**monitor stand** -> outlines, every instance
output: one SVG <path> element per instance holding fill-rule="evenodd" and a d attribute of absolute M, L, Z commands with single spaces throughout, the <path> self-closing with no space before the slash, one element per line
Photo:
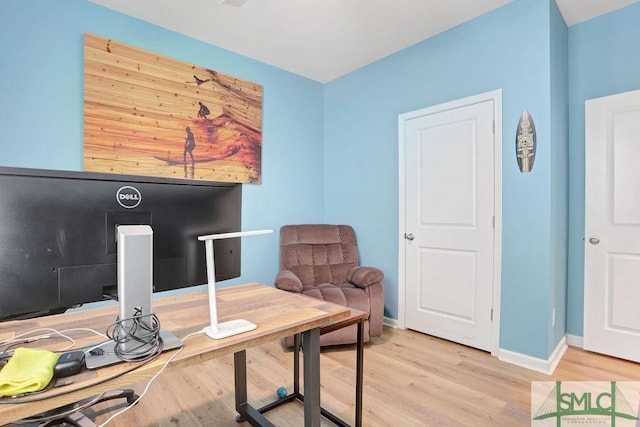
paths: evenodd
<path fill-rule="evenodd" d="M 147 322 L 151 324 L 150 317 L 144 317 L 152 315 L 153 257 L 153 231 L 149 225 L 123 225 L 117 227 L 117 273 L 119 308 L 119 319 L 125 319 L 122 323 L 122 330 L 130 331 L 128 336 L 133 335 L 133 339 L 123 343 L 117 348 L 121 353 L 126 354 L 152 353 L 155 347 L 155 343 L 142 348 L 136 339 L 143 340 L 149 332 L 135 327 L 134 320 L 125 320 L 137 316 L 144 316 L 137 322 Z M 87 368 L 92 369 L 124 361 L 115 354 L 115 342 L 109 341 L 95 348 L 85 356 L 85 364 Z M 162 329 L 159 334 L 163 344 L 162 351 L 180 347 L 182 343 L 175 335 L 168 331 Z"/>

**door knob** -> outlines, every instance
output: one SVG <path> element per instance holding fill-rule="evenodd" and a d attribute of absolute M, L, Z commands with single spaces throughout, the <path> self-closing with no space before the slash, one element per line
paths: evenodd
<path fill-rule="evenodd" d="M 598 236 L 592 236 L 589 238 L 589 242 L 593 245 L 595 245 L 599 244 L 600 241 Z"/>
<path fill-rule="evenodd" d="M 415 237 L 413 233 L 405 233 L 404 235 L 405 239 L 410 240 L 410 241 L 414 240 Z"/>

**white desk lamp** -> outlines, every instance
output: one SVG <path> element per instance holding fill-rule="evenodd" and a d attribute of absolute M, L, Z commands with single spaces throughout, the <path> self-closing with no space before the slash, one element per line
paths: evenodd
<path fill-rule="evenodd" d="M 205 328 L 205 334 L 214 339 L 220 339 L 256 329 L 257 325 L 244 319 L 231 320 L 226 322 L 218 323 L 217 316 L 217 306 L 215 282 L 215 270 L 213 240 L 241 237 L 246 236 L 272 233 L 274 230 L 255 230 L 257 231 L 235 232 L 207 235 L 199 236 L 198 240 L 205 241 L 207 274 L 208 280 L 208 293 L 211 325 Z"/>

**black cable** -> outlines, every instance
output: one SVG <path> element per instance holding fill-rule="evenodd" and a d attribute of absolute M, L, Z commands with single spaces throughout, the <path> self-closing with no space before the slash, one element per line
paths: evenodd
<path fill-rule="evenodd" d="M 119 319 L 107 328 L 106 335 L 115 342 L 115 353 L 118 358 L 125 361 L 142 361 L 157 354 L 160 343 L 160 321 L 154 313 L 146 315 L 142 315 L 140 309 L 136 309 L 136 313 L 131 318 Z"/>

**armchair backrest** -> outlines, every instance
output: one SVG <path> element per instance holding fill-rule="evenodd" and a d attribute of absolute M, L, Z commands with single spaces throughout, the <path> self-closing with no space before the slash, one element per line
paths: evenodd
<path fill-rule="evenodd" d="M 323 283 L 329 283 L 336 284 L 346 282 L 347 272 L 354 266 L 358 266 L 358 254 L 355 239 L 355 232 L 351 226 L 344 225 L 307 224 L 309 225 L 286 225 L 280 228 L 280 270 L 289 270 L 301 279 L 303 286 L 311 286 Z"/>

